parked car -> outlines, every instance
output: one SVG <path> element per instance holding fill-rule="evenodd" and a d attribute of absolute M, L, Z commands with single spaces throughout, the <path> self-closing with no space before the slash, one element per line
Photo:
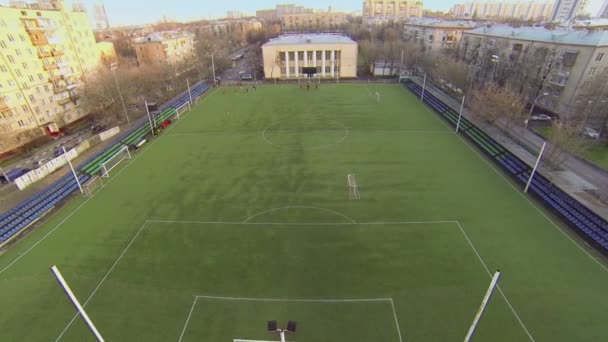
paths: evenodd
<path fill-rule="evenodd" d="M 253 78 L 253 76 L 249 73 L 245 73 L 240 76 L 241 80 L 252 80 Z"/>
<path fill-rule="evenodd" d="M 582 132 L 584 136 L 590 138 L 595 139 L 599 139 L 600 135 L 595 129 L 589 127 L 585 127 Z"/>
<path fill-rule="evenodd" d="M 530 116 L 532 117 L 529 118 L 534 121 L 551 121 L 552 119 L 552 117 L 548 115 L 544 114 L 538 114 Z"/>
<path fill-rule="evenodd" d="M 31 169 L 25 168 L 17 168 L 8 171 L 2 174 L 0 174 L 0 184 L 6 184 L 25 174 L 30 171 L 31 171 Z"/>
<path fill-rule="evenodd" d="M 58 157 L 62 155 L 64 152 L 62 146 L 59 146 L 55 148 L 54 153 L 53 152 L 54 157 Z M 67 151 L 67 148 L 66 149 Z"/>
<path fill-rule="evenodd" d="M 106 126 L 102 125 L 93 125 L 91 128 L 91 132 L 94 133 L 98 133 L 104 131 L 106 128 Z"/>

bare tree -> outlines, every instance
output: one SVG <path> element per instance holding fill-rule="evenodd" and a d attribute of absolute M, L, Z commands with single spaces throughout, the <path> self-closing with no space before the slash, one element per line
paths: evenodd
<path fill-rule="evenodd" d="M 545 154 L 545 159 L 549 167 L 555 169 L 559 169 L 567 159 L 569 155 L 579 155 L 585 151 L 590 145 L 583 139 L 580 132 L 582 127 L 580 123 L 573 120 L 561 120 L 553 122 L 552 127 L 549 135 L 546 137 L 549 142 L 548 148 Z"/>
<path fill-rule="evenodd" d="M 513 125 L 523 125 L 526 115 L 525 110 L 525 102 L 523 97 L 515 92 L 508 86 L 501 87 L 494 83 L 489 83 L 484 87 L 472 91 L 471 109 L 473 109 L 473 113 L 488 123 L 494 126 L 510 136 Z"/>

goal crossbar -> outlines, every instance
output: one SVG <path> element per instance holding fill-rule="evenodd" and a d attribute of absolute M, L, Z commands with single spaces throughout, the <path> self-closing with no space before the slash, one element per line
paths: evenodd
<path fill-rule="evenodd" d="M 190 102 L 188 101 L 181 106 L 177 108 L 176 109 L 175 119 L 179 119 L 181 114 L 189 110 L 190 108 Z"/>
<path fill-rule="evenodd" d="M 356 200 L 360 199 L 360 197 L 359 186 L 357 182 L 356 177 L 354 174 L 348 174 L 347 177 L 347 186 L 349 190 L 349 199 L 352 200 Z"/>
<path fill-rule="evenodd" d="M 101 164 L 102 177 L 109 177 L 109 172 L 117 166 L 122 160 L 131 158 L 131 154 L 130 154 L 128 146 L 123 146 L 113 155 L 107 160 Z"/>

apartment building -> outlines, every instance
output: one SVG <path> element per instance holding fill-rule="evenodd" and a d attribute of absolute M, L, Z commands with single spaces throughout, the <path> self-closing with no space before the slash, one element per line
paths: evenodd
<path fill-rule="evenodd" d="M 0 6 L 0 134 L 3 138 L 0 152 L 9 150 L 28 141 L 16 138 L 19 134 L 27 131 L 32 138 L 37 135 L 56 132 L 59 128 L 83 117 L 88 114 L 80 107 L 79 85 L 86 81 L 87 75 L 99 66 L 101 51 L 95 40 L 87 14 L 81 6 L 68 7 L 66 1 L 56 0 L 47 0 L 34 3 L 12 2 L 10 6 Z"/>
<path fill-rule="evenodd" d="M 307 34 L 305 35 L 283 35 L 271 40 L 262 46 L 265 78 L 270 79 L 284 79 L 305 77 L 303 68 L 307 67 L 316 68 L 315 77 L 324 78 L 355 78 L 357 74 L 357 64 L 358 44 L 348 37 L 340 34 Z"/>
<path fill-rule="evenodd" d="M 193 56 L 195 52 L 195 35 L 186 31 L 162 31 L 151 33 L 143 37 L 135 38 L 133 41 L 139 65 L 147 65 L 168 63 L 171 64 L 177 64 Z"/>
<path fill-rule="evenodd" d="M 378 24 L 390 21 L 397 21 L 412 17 L 422 17 L 423 9 L 423 1 L 391 0 L 365 0 L 363 3 L 363 7 L 362 14 L 364 22 L 370 24 Z"/>
<path fill-rule="evenodd" d="M 590 119 L 605 107 L 608 94 L 607 84 L 608 78 L 608 31 L 562 30 L 550 30 L 543 28 L 527 27 L 515 28 L 507 26 L 486 26 L 464 32 L 460 50 L 461 54 L 470 65 L 478 80 L 481 77 L 489 78 L 489 73 L 482 70 L 492 70 L 491 61 L 496 61 L 497 76 L 495 80 L 499 79 L 500 70 L 504 70 L 505 79 L 517 84 L 518 80 L 509 78 L 510 75 L 519 75 L 527 80 L 517 85 L 521 86 L 524 94 L 530 101 L 540 94 L 549 93 L 540 97 L 537 104 L 566 118 L 579 118 L 585 115 L 585 120 Z"/>
<path fill-rule="evenodd" d="M 585 11 L 587 3 L 587 0 L 556 0 L 554 8 L 550 20 L 556 22 L 560 22 L 564 23 L 568 22 L 572 20 L 577 16 Z"/>
<path fill-rule="evenodd" d="M 338 12 L 316 12 L 312 13 L 285 14 L 280 17 L 283 30 L 288 30 L 312 28 L 336 28 L 343 24 L 347 23 L 347 19 L 348 15 L 346 13 Z"/>
<path fill-rule="evenodd" d="M 555 3 L 555 0 L 535 1 L 528 1 L 524 2 L 509 0 L 501 1 L 473 1 L 454 5 L 450 11 L 453 15 L 459 18 L 477 18 L 484 19 L 489 18 L 504 19 L 539 20 L 548 20 L 552 15 Z"/>
<path fill-rule="evenodd" d="M 260 20 L 267 21 L 273 21 L 278 20 L 278 15 L 276 9 L 265 9 L 261 10 L 257 10 L 256 13 L 256 18 Z"/>
<path fill-rule="evenodd" d="M 443 48 L 455 48 L 463 35 L 463 32 L 477 27 L 476 23 L 468 21 L 448 21 L 426 18 L 413 18 L 406 21 L 404 25 L 404 40 L 417 42 L 423 45 L 427 51 L 438 52 Z"/>

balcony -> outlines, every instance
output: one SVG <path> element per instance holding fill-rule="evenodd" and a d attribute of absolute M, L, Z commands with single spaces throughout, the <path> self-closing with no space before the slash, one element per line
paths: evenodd
<path fill-rule="evenodd" d="M 42 35 L 30 35 L 31 41 L 33 46 L 41 46 L 46 45 L 49 43 L 46 37 Z"/>
<path fill-rule="evenodd" d="M 56 82 L 61 80 L 65 78 L 64 77 L 60 75 L 57 75 L 49 77 L 49 82 Z"/>
<path fill-rule="evenodd" d="M 53 88 L 55 94 L 58 94 L 64 92 L 68 90 L 67 86 L 63 85 L 57 86 L 59 85 L 54 85 Z"/>
<path fill-rule="evenodd" d="M 64 55 L 64 51 L 60 50 L 53 50 L 52 52 L 52 56 L 57 57 L 62 56 Z"/>
<path fill-rule="evenodd" d="M 43 52 L 39 52 L 38 54 L 39 58 L 46 58 L 51 57 L 53 56 L 51 52 L 45 51 Z"/>
<path fill-rule="evenodd" d="M 565 87 L 568 77 L 564 76 L 558 74 L 551 77 L 550 81 L 549 81 L 551 85 L 554 85 L 560 87 Z"/>
<path fill-rule="evenodd" d="M 68 97 L 61 99 L 56 102 L 60 105 L 65 105 L 71 102 L 72 100 L 72 98 L 71 97 Z"/>
<path fill-rule="evenodd" d="M 2 112 L 10 109 L 10 108 L 3 98 L 1 96 L 0 99 L 0 112 Z"/>
<path fill-rule="evenodd" d="M 56 64 L 58 63 L 49 63 L 44 65 L 44 70 L 48 71 L 52 70 L 56 70 L 60 67 Z"/>

